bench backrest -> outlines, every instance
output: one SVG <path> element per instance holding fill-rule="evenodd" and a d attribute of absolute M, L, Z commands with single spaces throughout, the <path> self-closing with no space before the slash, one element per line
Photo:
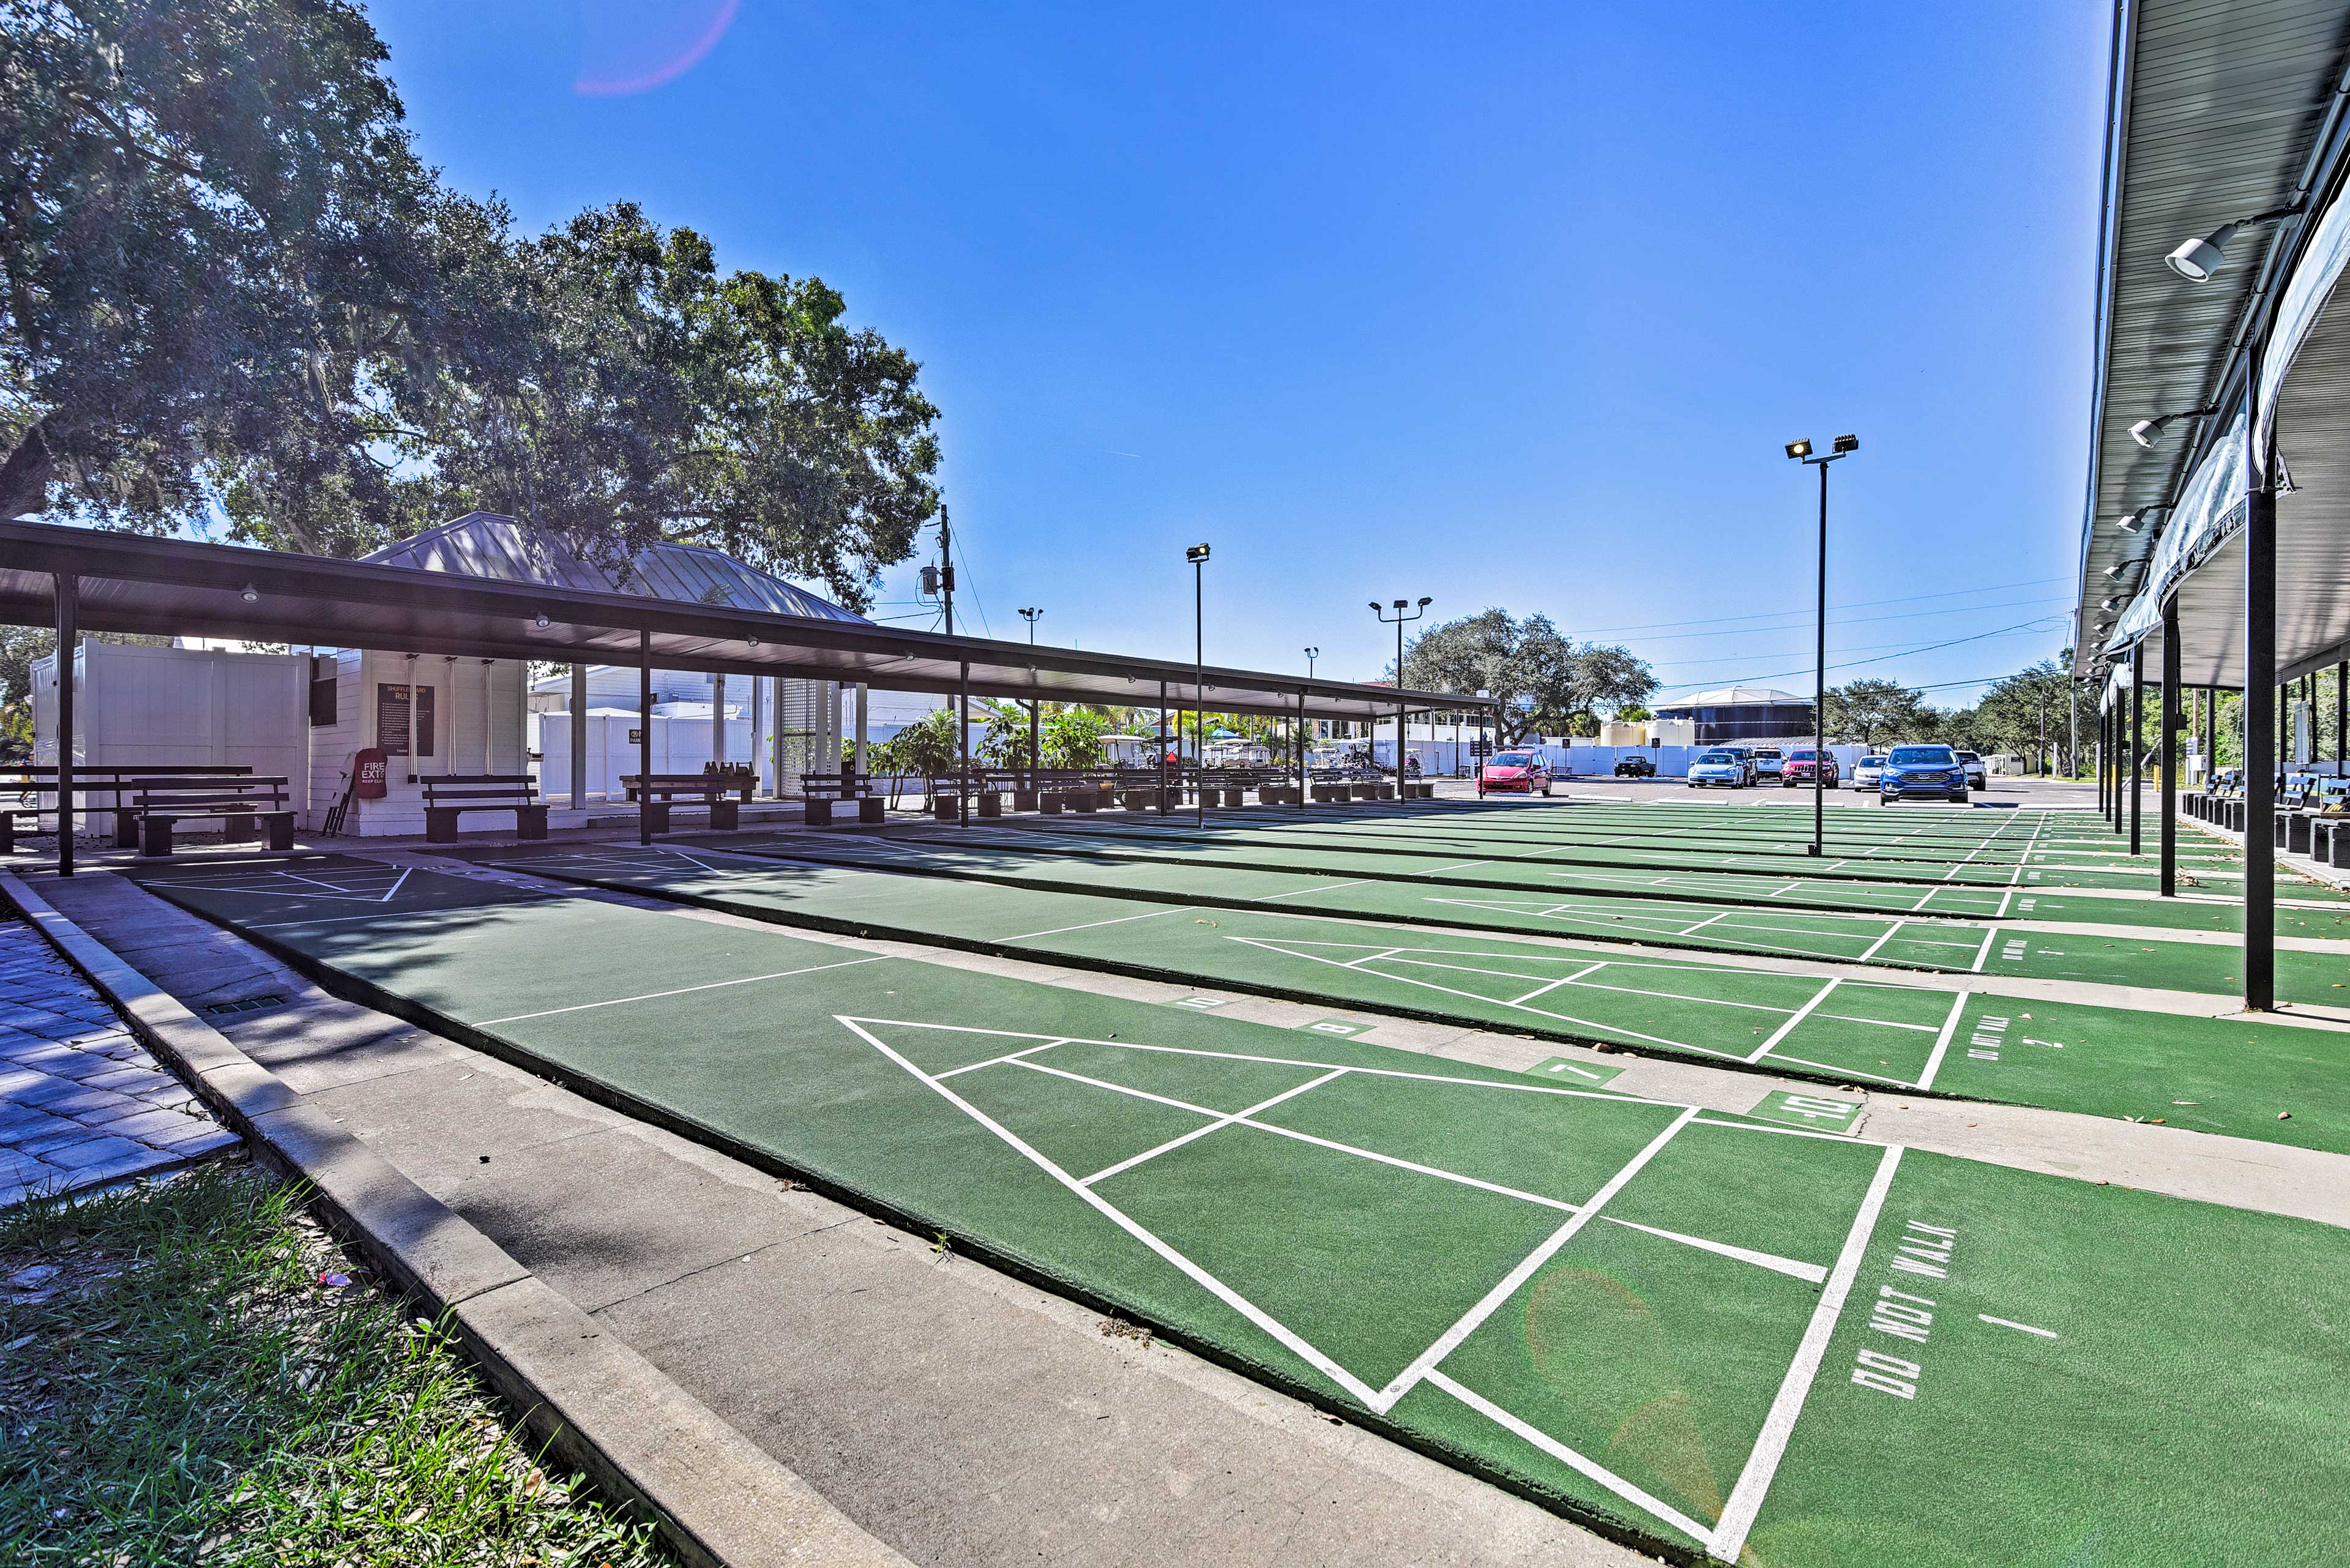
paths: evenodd
<path fill-rule="evenodd" d="M 504 800 L 518 805 L 536 805 L 536 782 L 527 774 L 452 774 L 423 777 L 423 798 L 428 806 L 448 800 L 466 800 L 483 803 Z"/>
<path fill-rule="evenodd" d="M 142 811 L 180 812 L 204 815 L 210 809 L 253 810 L 283 808 L 287 797 L 283 789 L 226 791 L 210 788 L 167 788 L 140 791 L 135 797 L 135 808 Z"/>

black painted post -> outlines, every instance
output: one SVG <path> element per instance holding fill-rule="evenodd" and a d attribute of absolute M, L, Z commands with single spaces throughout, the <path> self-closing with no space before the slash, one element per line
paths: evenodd
<path fill-rule="evenodd" d="M 651 732 L 653 696 L 651 659 L 649 630 L 639 630 L 639 794 L 640 846 L 649 846 L 652 842 L 651 815 Z"/>
<path fill-rule="evenodd" d="M 971 793 L 968 710 L 969 659 L 960 660 L 956 706 L 958 738 L 958 826 L 968 827 Z"/>
<path fill-rule="evenodd" d="M 2244 760 L 2244 1002 L 2247 1012 L 2269 1012 L 2274 1008 L 2274 881 L 2273 816 L 2277 757 L 2271 751 L 2276 726 L 2267 708 L 2275 701 L 2275 621 L 2276 514 L 2272 456 L 2259 442 L 2260 410 L 2256 401 L 2249 418 L 2248 490 L 2245 524 Z M 2251 385 L 2259 387 L 2262 356 L 2257 350 L 2251 358 Z"/>
<path fill-rule="evenodd" d="M 2127 722 L 2129 729 L 2129 791 L 2128 806 L 2129 852 L 2134 857 L 2141 853 L 2141 824 L 2143 799 L 2142 756 L 2144 672 L 2142 667 L 2142 642 L 2133 648 L 2131 654 L 2131 687 Z"/>
<path fill-rule="evenodd" d="M 2345 753 L 2345 735 L 2350 733 L 2350 659 L 2337 664 L 2335 702 L 2336 731 L 2335 759 L 2337 776 L 2343 773 L 2345 761 L 2350 761 L 2350 753 Z"/>
<path fill-rule="evenodd" d="M 1305 806 L 1307 785 L 1306 711 L 1306 691 L 1302 688 L 1298 694 L 1298 706 L 1295 742 L 1296 776 L 1296 799 L 1293 804 L 1302 810 Z"/>
<path fill-rule="evenodd" d="M 1158 752 L 1159 811 L 1162 816 L 1168 815 L 1166 757 L 1167 750 L 1167 683 L 1163 679 L 1160 684 L 1160 700 L 1158 717 L 1159 740 Z"/>
<path fill-rule="evenodd" d="M 57 870 L 60 877 L 74 876 L 74 814 L 75 659 L 78 638 L 78 582 L 74 575 L 60 573 L 53 577 L 57 645 L 55 656 L 58 680 L 57 712 L 57 803 L 58 821 Z M 37 806 L 37 787 L 33 797 Z"/>
<path fill-rule="evenodd" d="M 2162 606 L 2164 641 L 2160 693 L 2159 800 L 2159 895 L 2166 897 L 2176 896 L 2176 831 L 2178 711 L 2178 700 L 2182 664 L 2176 595 Z"/>

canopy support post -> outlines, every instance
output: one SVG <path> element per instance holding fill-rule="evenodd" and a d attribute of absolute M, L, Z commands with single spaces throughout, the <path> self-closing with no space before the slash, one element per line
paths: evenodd
<path fill-rule="evenodd" d="M 1167 706 L 1168 695 L 1167 681 L 1161 680 L 1158 717 L 1158 810 L 1162 818 L 1170 814 L 1167 794 Z"/>
<path fill-rule="evenodd" d="M 971 782 L 970 774 L 968 690 L 970 666 L 968 659 L 960 661 L 956 703 L 959 772 L 957 820 L 959 826 L 969 827 Z"/>
<path fill-rule="evenodd" d="M 2143 640 L 2132 648 L 2130 658 L 2131 683 L 2127 717 L 2128 732 L 2128 810 L 2129 854 L 2135 857 L 2142 853 L 2141 826 L 2143 802 Z"/>
<path fill-rule="evenodd" d="M 75 666 L 78 641 L 78 579 L 74 574 L 59 573 L 54 576 L 54 601 L 56 616 L 56 665 L 57 673 L 57 875 L 68 878 L 75 874 L 74 817 Z"/>
<path fill-rule="evenodd" d="M 651 732 L 653 697 L 652 668 L 650 630 L 639 629 L 639 846 L 650 846 L 653 841 L 651 809 Z"/>
<path fill-rule="evenodd" d="M 2262 420 L 2256 396 L 2262 371 L 2262 345 L 2250 355 L 2250 385 L 2256 390 L 2248 422 L 2248 490 L 2245 524 L 2244 725 L 2244 1002 L 2247 1012 L 2267 1012 L 2274 1008 L 2274 812 L 2277 758 L 2273 749 L 2277 728 L 2271 708 L 2276 701 L 2275 642 L 2276 510 L 2272 463 L 2259 440 Z"/>
<path fill-rule="evenodd" d="M 2176 595 L 2163 602 L 2162 616 L 2164 638 L 2160 690 L 2159 802 L 2159 895 L 2173 898 L 2177 890 L 2177 774 L 2178 720 L 2178 700 L 2182 663 Z"/>

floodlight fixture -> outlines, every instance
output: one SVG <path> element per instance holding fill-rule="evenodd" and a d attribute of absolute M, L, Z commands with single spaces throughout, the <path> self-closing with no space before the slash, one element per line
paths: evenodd
<path fill-rule="evenodd" d="M 1788 458 L 1798 460 L 1809 457 L 1813 450 L 1811 442 L 1806 439 L 1785 443 L 1784 450 Z"/>
<path fill-rule="evenodd" d="M 1423 608 L 1432 602 L 1432 598 L 1426 597 L 1422 597 L 1418 601 L 1418 605 Z"/>
<path fill-rule="evenodd" d="M 1856 434 L 1845 434 L 1835 437 L 1832 446 L 1832 452 L 1836 455 L 1843 455 L 1858 450 L 1860 444 Z"/>
<path fill-rule="evenodd" d="M 1205 542 L 1190 547 L 1186 551 L 1186 561 L 1193 563 L 1200 563 L 1210 559 L 1211 545 Z"/>
<path fill-rule="evenodd" d="M 2181 410 L 2139 420 L 2129 427 L 2130 438 L 2143 448 L 2151 449 L 2158 443 L 2166 426 L 2177 420 L 2210 416 L 2219 411 L 2215 405 Z"/>
<path fill-rule="evenodd" d="M 2204 236 L 2188 238 L 2165 256 L 2165 264 L 2179 276 L 2197 283 L 2208 281 L 2224 264 L 2226 247 L 2242 227 L 2293 216 L 2301 211 L 2298 205 L 2290 205 L 2227 223 Z"/>
<path fill-rule="evenodd" d="M 543 611 L 536 614 L 535 618 L 535 627 L 539 629 L 547 629 L 551 624 L 549 616 Z"/>
<path fill-rule="evenodd" d="M 249 604 L 256 602 L 259 597 L 256 587 L 249 582 L 242 590 L 241 595 L 242 601 Z"/>

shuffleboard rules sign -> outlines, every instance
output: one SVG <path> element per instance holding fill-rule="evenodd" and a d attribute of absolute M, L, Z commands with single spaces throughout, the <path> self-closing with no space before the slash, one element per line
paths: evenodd
<path fill-rule="evenodd" d="M 1825 1096 L 1781 1090 L 1770 1093 L 1749 1114 L 1756 1118 L 1804 1127 L 1828 1133 L 1841 1134 L 1853 1131 L 1863 1106 L 1862 1102 Z"/>
<path fill-rule="evenodd" d="M 1595 1063 L 1560 1056 L 1548 1059 L 1525 1071 L 1531 1075 L 1576 1087 L 1594 1088 L 1606 1085 L 1623 1070 L 1619 1065 Z"/>

